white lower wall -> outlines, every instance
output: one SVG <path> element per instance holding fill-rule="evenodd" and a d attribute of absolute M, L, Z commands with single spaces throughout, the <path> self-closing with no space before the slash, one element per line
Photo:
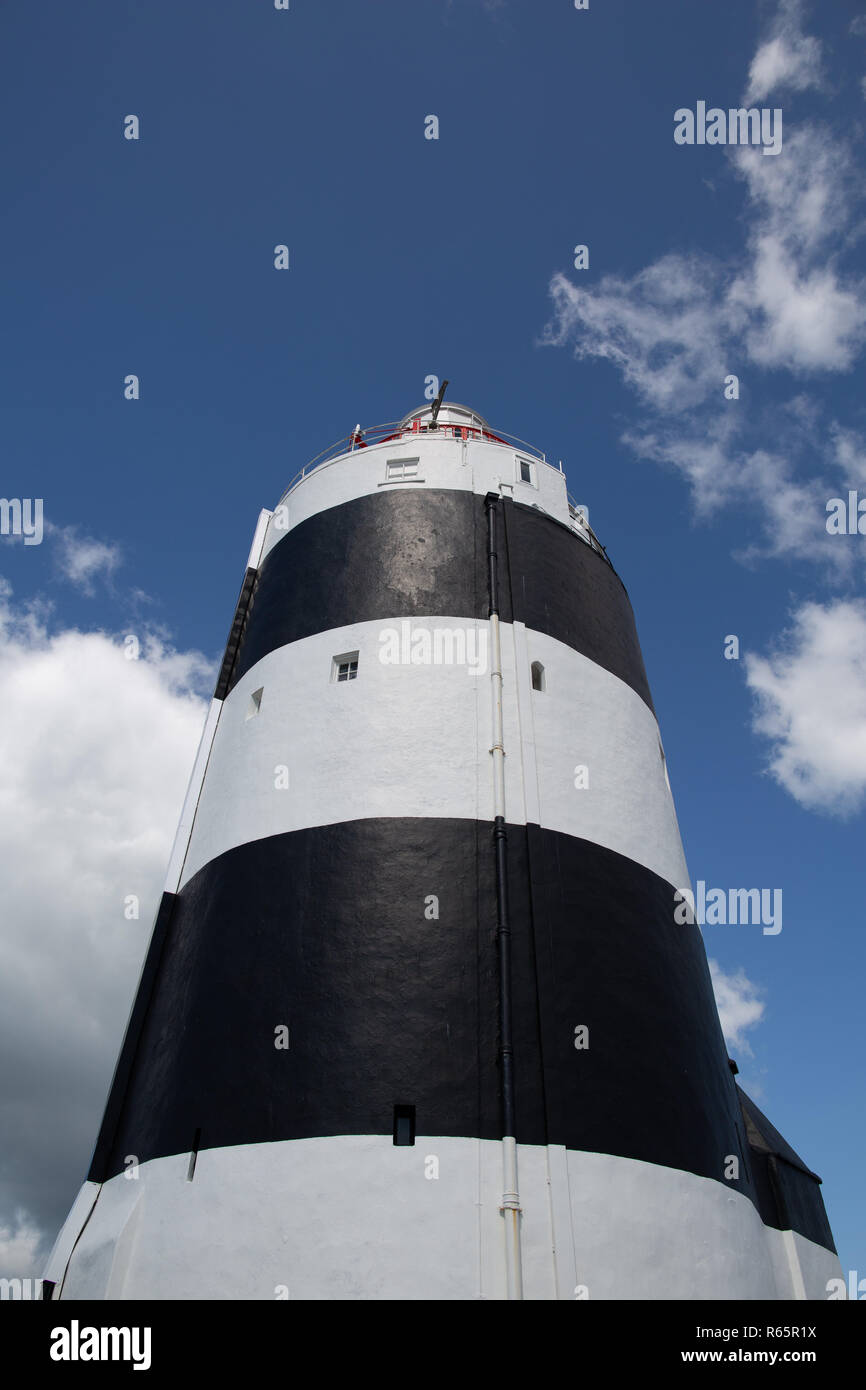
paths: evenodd
<path fill-rule="evenodd" d="M 708 1299 L 791 1299 L 802 1295 L 792 1279 L 784 1245 L 792 1235 L 764 1226 L 752 1202 L 718 1182 L 669 1168 L 614 1156 L 568 1151 L 566 1157 L 577 1278 L 575 1283 L 589 1286 L 589 1298 L 679 1300 Z M 840 1268 L 837 1256 L 797 1234 L 796 1240 L 807 1298 L 826 1299 L 826 1283 Z"/>
<path fill-rule="evenodd" d="M 104 1184 L 70 1261 L 61 1296 L 80 1299 L 274 1299 L 282 1286 L 293 1300 L 498 1300 L 504 1298 L 504 1237 L 499 1205 L 502 1187 L 501 1147 L 497 1142 L 421 1136 L 414 1147 L 396 1147 L 384 1136 L 343 1136 L 201 1151 L 190 1183 L 186 1153 L 141 1164 L 136 1181 L 121 1175 Z M 607 1155 L 518 1146 L 525 1298 L 535 1300 L 572 1299 L 581 1284 L 591 1299 L 792 1299 L 784 1233 L 764 1228 L 751 1202 L 718 1183 L 672 1169 Z M 808 1298 L 824 1298 L 827 1278 L 842 1276 L 837 1257 L 799 1236 L 794 1238 Z M 57 1255 L 75 1240 L 65 1231 L 58 1242 Z M 61 1278 L 56 1260 L 45 1277 Z M 436 1159 L 439 1178 L 426 1177 Z"/>

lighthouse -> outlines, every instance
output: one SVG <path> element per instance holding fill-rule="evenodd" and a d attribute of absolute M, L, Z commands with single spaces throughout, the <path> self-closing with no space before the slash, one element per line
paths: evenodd
<path fill-rule="evenodd" d="M 739 1087 L 723 1040 L 700 928 L 676 909 L 690 889 L 661 738 L 626 589 L 557 465 L 441 394 L 392 425 L 353 431 L 296 476 L 274 509 L 261 512 L 184 806 L 151 939 L 89 1172 L 44 1272 L 54 1299 L 319 1299 L 821 1299 L 840 1271 L 817 1177 Z"/>

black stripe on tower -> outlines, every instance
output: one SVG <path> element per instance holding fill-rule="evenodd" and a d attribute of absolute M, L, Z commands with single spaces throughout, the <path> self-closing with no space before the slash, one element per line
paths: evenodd
<path fill-rule="evenodd" d="M 257 840 L 224 853 L 203 868 L 181 889 L 169 928 L 151 949 L 143 1019 L 108 1104 L 117 1124 L 105 1126 L 89 1177 L 100 1182 L 121 1171 L 126 1153 L 143 1160 L 188 1151 L 198 1127 L 203 1148 L 330 1135 L 391 1134 L 396 1100 L 415 1105 L 418 1134 L 498 1139 L 501 1134 L 498 1096 L 494 862 L 490 852 L 490 822 L 382 818 L 313 828 Z M 601 846 L 533 826 L 508 825 L 518 1142 L 620 1155 L 722 1180 L 726 1155 L 737 1154 L 741 1113 L 718 1022 L 700 930 L 673 923 L 673 888 L 648 870 Z M 832 1249 L 818 1186 L 814 1182 L 789 1203 L 796 1230 Z M 747 1163 L 733 1187 L 754 1201 L 767 1224 L 778 1224 Z M 274 1029 L 289 1027 L 289 1050 L 274 1048 Z M 574 1047 L 576 1026 L 589 1027 L 589 1050 Z M 425 897 L 439 896 L 439 919 L 425 918 Z"/>
<path fill-rule="evenodd" d="M 130 1092 L 130 1080 L 139 1041 L 160 972 L 163 951 L 166 943 L 177 898 L 175 894 L 164 892 L 160 902 L 136 995 L 112 1081 L 100 1130 L 91 1163 L 91 1173 L 105 1171 L 110 1164 L 123 1106 Z"/>
<path fill-rule="evenodd" d="M 315 633 L 360 622 L 438 615 L 486 619 L 488 614 L 485 498 L 467 492 L 409 489 L 365 496 L 317 514 L 290 530 L 267 555 L 259 570 L 228 688 L 270 651 Z M 612 567 L 566 526 L 533 507 L 502 499 L 500 505 L 506 537 L 510 588 L 503 582 L 501 621 L 519 621 L 570 646 L 630 685 L 652 709 L 651 698 L 627 592 Z"/>

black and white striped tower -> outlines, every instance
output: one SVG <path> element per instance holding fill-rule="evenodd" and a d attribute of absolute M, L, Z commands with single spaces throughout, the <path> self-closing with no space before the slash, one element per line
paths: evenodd
<path fill-rule="evenodd" d="M 674 891 L 689 884 L 658 729 L 626 592 L 555 467 L 465 407 L 433 403 L 395 425 L 354 434 L 298 477 L 273 512 L 262 512 L 185 806 L 152 939 L 89 1174 L 45 1271 L 57 1298 L 329 1299 L 820 1298 L 839 1267 L 816 1178 L 735 1084 L 721 1032 L 699 928 L 674 922 Z"/>

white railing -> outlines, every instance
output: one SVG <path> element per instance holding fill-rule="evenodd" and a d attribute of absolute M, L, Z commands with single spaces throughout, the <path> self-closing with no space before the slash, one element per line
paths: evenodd
<path fill-rule="evenodd" d="M 517 446 L 519 452 L 526 453 L 549 467 L 544 452 L 520 439 L 505 432 L 477 426 L 446 422 L 433 427 L 416 419 L 405 426 L 402 421 L 371 426 L 351 432 L 323 450 L 301 469 L 293 478 L 280 499 L 280 503 L 314 470 L 358 449 L 424 434 L 435 434 L 439 439 L 476 440 L 505 444 L 510 447 Z"/>
<path fill-rule="evenodd" d="M 453 439 L 459 442 L 473 439 L 502 444 L 513 447 L 549 467 L 545 453 L 524 441 L 503 431 L 481 426 L 447 422 L 432 427 L 416 418 L 406 425 L 401 421 L 359 428 L 346 435 L 322 451 L 303 467 L 293 478 L 280 499 L 279 506 L 301 482 L 315 470 L 357 450 L 392 441 L 432 434 L 441 439 Z M 568 508 L 573 531 L 589 546 L 611 564 L 605 548 L 598 539 L 585 516 L 571 494 L 567 493 Z M 561 463 L 557 471 L 562 472 Z"/>

